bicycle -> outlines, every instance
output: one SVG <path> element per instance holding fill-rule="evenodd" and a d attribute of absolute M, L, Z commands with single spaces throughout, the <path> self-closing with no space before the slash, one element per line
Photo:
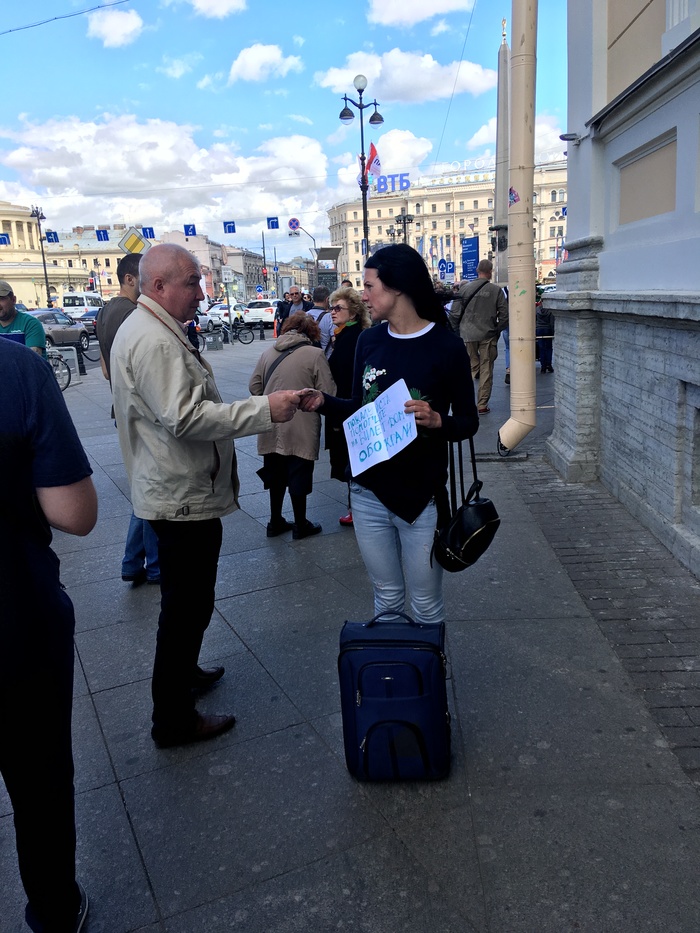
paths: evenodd
<path fill-rule="evenodd" d="M 56 350 L 47 350 L 47 359 L 53 370 L 57 382 L 61 391 L 65 391 L 70 384 L 71 380 L 71 371 L 65 359 Z"/>
<path fill-rule="evenodd" d="M 235 319 L 232 325 L 222 324 L 222 330 L 228 337 L 231 343 L 236 339 L 243 344 L 249 344 L 253 342 L 255 338 L 253 330 L 249 325 L 241 324 L 238 319 Z"/>

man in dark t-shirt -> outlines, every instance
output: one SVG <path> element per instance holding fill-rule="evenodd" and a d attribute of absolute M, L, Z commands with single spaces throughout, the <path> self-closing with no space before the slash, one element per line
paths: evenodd
<path fill-rule="evenodd" d="M 74 660 L 73 635 L 75 622 L 72 604 L 60 582 L 58 559 L 51 548 L 51 526 L 70 534 L 85 535 L 95 526 L 97 502 L 89 464 L 50 366 L 30 349 L 0 338 L 0 396 L 8 402 L 0 408 L 0 461 L 12 480 L 12 493 L 4 496 L 0 516 L 0 545 L 3 555 L 0 588 L 0 768 L 13 807 L 19 866 L 27 898 L 25 917 L 32 931 L 81 929 L 87 910 L 87 896 L 75 877 L 75 826 L 71 722 Z"/>
<path fill-rule="evenodd" d="M 97 316 L 96 331 L 100 348 L 100 357 L 103 374 L 111 382 L 110 355 L 113 342 L 119 328 L 135 309 L 140 292 L 139 279 L 139 266 L 142 255 L 129 253 L 122 257 L 117 266 L 117 275 L 120 285 L 120 294 L 109 301 Z M 160 581 L 160 572 L 157 537 L 148 522 L 136 517 L 132 511 L 121 569 L 122 579 L 136 587 L 144 583 L 158 585 Z"/>

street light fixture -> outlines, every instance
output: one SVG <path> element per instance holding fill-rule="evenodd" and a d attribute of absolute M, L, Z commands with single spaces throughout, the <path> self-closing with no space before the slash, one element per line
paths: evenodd
<path fill-rule="evenodd" d="M 414 215 L 405 213 L 402 213 L 395 217 L 395 221 L 403 231 L 403 242 L 408 243 L 408 226 L 414 222 Z"/>
<path fill-rule="evenodd" d="M 357 75 L 354 79 L 353 84 L 358 93 L 359 98 L 358 102 L 344 94 L 345 106 L 339 116 L 340 121 L 348 125 L 354 120 L 354 114 L 349 105 L 358 110 L 360 115 L 361 151 L 360 155 L 361 171 L 360 187 L 362 196 L 363 226 L 363 232 L 365 248 L 365 253 L 369 254 L 369 231 L 367 201 L 368 183 L 366 172 L 366 160 L 364 140 L 364 130 L 363 113 L 366 108 L 374 107 L 374 112 L 369 119 L 369 124 L 374 127 L 383 124 L 384 120 L 378 110 L 378 104 L 376 99 L 371 102 L 363 103 L 363 93 L 367 86 L 367 78 L 363 75 Z"/>
<path fill-rule="evenodd" d="M 41 248 L 44 276 L 45 282 L 47 306 L 51 306 L 51 300 L 44 245 L 41 227 L 41 221 L 46 219 L 41 208 L 40 207 L 32 206 L 30 216 L 36 219 L 38 227 L 40 247 Z"/>

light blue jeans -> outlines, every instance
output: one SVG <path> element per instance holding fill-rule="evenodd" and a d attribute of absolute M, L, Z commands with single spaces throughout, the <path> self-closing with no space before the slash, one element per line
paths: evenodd
<path fill-rule="evenodd" d="M 414 523 L 410 524 L 389 511 L 373 493 L 354 482 L 350 483 L 350 493 L 354 527 L 359 548 L 374 590 L 375 612 L 404 610 L 406 583 L 408 579 L 411 598 L 411 614 L 417 622 L 435 624 L 444 620 L 444 604 L 442 590 L 442 569 L 435 559 L 430 567 L 430 556 L 436 525 L 437 512 L 433 500 L 429 503 Z"/>

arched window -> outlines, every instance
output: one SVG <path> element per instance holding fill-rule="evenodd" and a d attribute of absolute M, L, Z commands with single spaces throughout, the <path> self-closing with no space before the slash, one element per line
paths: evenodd
<path fill-rule="evenodd" d="M 538 197 L 536 192 L 533 192 L 532 199 L 532 203 L 533 205 L 538 203 Z"/>
<path fill-rule="evenodd" d="M 557 192 L 556 190 L 552 190 L 550 194 L 550 199 L 552 203 L 556 203 L 557 199 Z"/>
<path fill-rule="evenodd" d="M 558 196 L 558 200 L 563 202 L 566 198 L 566 193 L 564 189 L 559 189 Z"/>
<path fill-rule="evenodd" d="M 355 263 L 355 270 L 359 272 L 360 270 L 360 262 L 356 260 Z"/>

